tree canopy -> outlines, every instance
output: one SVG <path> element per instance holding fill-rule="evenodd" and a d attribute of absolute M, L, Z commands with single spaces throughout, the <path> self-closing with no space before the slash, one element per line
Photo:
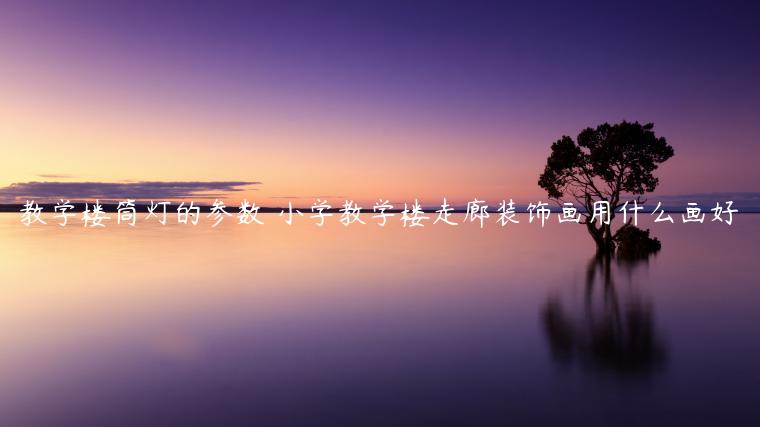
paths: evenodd
<path fill-rule="evenodd" d="M 586 224 L 599 249 L 614 250 L 614 237 L 608 224 L 597 225 L 591 222 L 594 201 L 609 201 L 612 216 L 624 204 L 620 196 L 628 194 L 636 197 L 637 202 L 642 202 L 639 196 L 655 190 L 660 180 L 653 174 L 659 165 L 673 156 L 675 152 L 664 137 L 657 137 L 653 130 L 654 124 L 624 121 L 613 125 L 605 123 L 593 128 L 587 128 L 580 132 L 575 141 L 570 136 L 565 136 L 553 143 L 544 171 L 539 178 L 538 184 L 547 191 L 550 198 L 561 203 L 569 202 L 584 207 L 582 223 Z"/>

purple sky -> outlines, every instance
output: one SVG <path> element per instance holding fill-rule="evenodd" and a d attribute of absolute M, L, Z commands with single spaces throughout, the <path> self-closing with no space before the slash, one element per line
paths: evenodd
<path fill-rule="evenodd" d="M 522 195 L 542 193 L 534 184 L 552 141 L 564 134 L 576 135 L 583 127 L 626 119 L 656 123 L 655 132 L 668 138 L 677 154 L 661 172 L 663 194 L 760 190 L 760 144 L 756 143 L 760 128 L 760 7 L 750 2 L 631 3 L 603 4 L 476 2 L 199 2 L 62 2 L 5 2 L 0 13 L 0 48 L 13 65 L 0 76 L 10 87 L 19 81 L 28 85 L 15 94 L 21 97 L 38 87 L 53 96 L 71 86 L 82 92 L 81 109 L 118 95 L 113 112 L 128 122 L 131 110 L 152 114 L 145 105 L 158 104 L 166 117 L 183 114 L 203 116 L 206 128 L 243 129 L 253 119 L 279 136 L 298 128 L 323 137 L 317 141 L 294 142 L 288 147 L 297 169 L 305 167 L 307 154 L 321 149 L 325 160 L 340 158 L 344 146 L 330 139 L 346 128 L 359 129 L 345 138 L 353 140 L 353 149 L 370 151 L 389 163 L 410 146 L 413 154 L 442 150 L 443 154 L 430 156 L 426 172 L 453 167 L 464 158 L 467 168 L 481 161 L 490 171 L 501 167 L 491 158 L 504 157 L 504 168 L 512 167 L 510 160 L 530 166 L 509 176 L 495 173 L 471 184 L 510 179 Z M 187 173 L 168 176 L 109 176 L 101 172 L 89 175 L 96 181 L 213 180 L 264 181 L 262 191 L 270 197 L 297 192 L 295 185 L 272 187 L 287 179 L 259 167 L 250 175 L 196 177 Z M 82 170 L 42 170 L 32 167 L 3 178 L 1 184 L 29 181 L 31 174 L 85 175 Z M 307 192 L 341 194 L 356 189 L 330 185 L 344 178 L 336 177 Z M 219 139 L 217 148 L 245 152 L 253 143 Z M 372 163 L 347 154 L 357 171 L 368 170 Z M 36 86 L 24 77 L 34 74 L 56 83 Z M 18 161 L 29 160 L 19 147 Z M 273 154 L 268 163 L 285 163 Z M 14 151 L 16 141 L 2 141 Z"/>

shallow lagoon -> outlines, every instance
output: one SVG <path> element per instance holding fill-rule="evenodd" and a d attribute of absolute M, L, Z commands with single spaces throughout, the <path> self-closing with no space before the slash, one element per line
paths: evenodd
<path fill-rule="evenodd" d="M 661 252 L 644 263 L 594 262 L 592 242 L 581 226 L 551 222 L 544 228 L 527 222 L 503 228 L 491 223 L 481 230 L 476 224 L 405 229 L 395 222 L 382 229 L 372 224 L 344 227 L 335 220 L 321 229 L 305 218 L 288 227 L 276 214 L 261 215 L 265 225 L 236 225 L 230 219 L 217 228 L 141 222 L 135 229 L 113 225 L 103 230 L 81 229 L 81 225 L 24 227 L 16 214 L 0 214 L 0 425 L 132 425 L 143 423 L 290 425 L 556 424 L 617 425 L 648 423 L 748 425 L 760 422 L 757 398 L 760 381 L 760 263 L 760 215 L 738 215 L 732 224 L 644 224 L 664 243 Z"/>

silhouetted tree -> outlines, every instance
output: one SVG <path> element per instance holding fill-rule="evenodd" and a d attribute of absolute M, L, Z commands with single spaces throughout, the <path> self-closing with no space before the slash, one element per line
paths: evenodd
<path fill-rule="evenodd" d="M 659 239 L 651 237 L 649 230 L 642 230 L 630 224 L 625 224 L 615 232 L 614 242 L 617 248 L 616 253 L 619 259 L 624 260 L 631 261 L 648 258 L 649 255 L 657 253 L 662 248 Z"/>
<path fill-rule="evenodd" d="M 620 196 L 627 194 L 634 196 L 640 204 L 644 203 L 640 196 L 655 189 L 659 181 L 653 174 L 659 165 L 673 156 L 674 151 L 665 138 L 655 136 L 652 123 L 643 125 L 624 121 L 613 125 L 605 123 L 594 128 L 587 128 L 580 133 L 575 142 L 570 136 L 564 136 L 553 144 L 545 168 L 538 181 L 539 186 L 546 190 L 550 198 L 560 204 L 570 202 L 585 208 L 581 222 L 586 225 L 600 252 L 611 253 L 615 248 L 615 235 L 609 225 L 591 221 L 594 201 L 606 200 L 610 204 L 612 218 L 624 202 Z"/>

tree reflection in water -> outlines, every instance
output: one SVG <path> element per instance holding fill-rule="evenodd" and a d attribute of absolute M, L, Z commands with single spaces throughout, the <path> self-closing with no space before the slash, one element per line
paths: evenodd
<path fill-rule="evenodd" d="M 633 282 L 633 271 L 648 266 L 648 258 L 624 259 L 607 256 L 599 256 L 591 259 L 587 268 L 582 308 L 578 310 L 566 309 L 559 296 L 550 296 L 542 310 L 543 324 L 554 359 L 559 363 L 570 364 L 577 361 L 584 367 L 601 372 L 630 377 L 648 376 L 662 366 L 665 359 L 665 350 L 656 333 L 651 303 L 640 295 L 638 287 Z M 626 292 L 621 295 L 614 281 L 627 278 Z"/>

